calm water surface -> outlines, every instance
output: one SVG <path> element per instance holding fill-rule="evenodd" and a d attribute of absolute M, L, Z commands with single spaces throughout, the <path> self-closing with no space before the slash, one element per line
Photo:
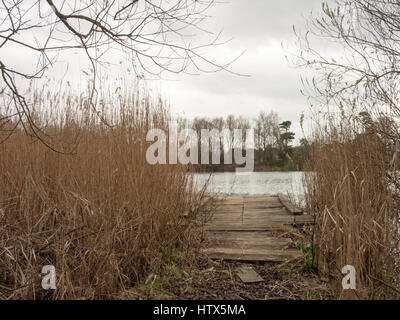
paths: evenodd
<path fill-rule="evenodd" d="M 303 172 L 255 172 L 249 175 L 237 175 L 233 172 L 226 172 L 224 173 L 205 174 L 201 173 L 195 175 L 197 185 L 200 189 L 209 179 L 208 190 L 211 194 L 236 195 L 275 195 L 279 193 L 290 194 L 294 195 L 297 198 L 302 198 L 303 193 L 302 182 Z"/>

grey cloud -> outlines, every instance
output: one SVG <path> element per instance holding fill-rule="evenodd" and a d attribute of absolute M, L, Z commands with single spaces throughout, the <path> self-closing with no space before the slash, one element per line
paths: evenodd
<path fill-rule="evenodd" d="M 252 0 L 248 1 L 240 0 L 236 0 L 228 3 L 217 4 L 210 13 L 214 16 L 214 22 L 209 23 L 214 27 L 223 27 L 227 35 L 237 38 L 230 45 L 248 45 L 254 41 L 268 41 L 272 39 L 282 40 L 286 37 L 292 35 L 292 26 L 300 24 L 304 21 L 303 16 L 308 16 L 311 11 L 317 11 L 321 8 L 322 0 L 282 0 L 278 1 L 272 0 Z"/>
<path fill-rule="evenodd" d="M 305 73 L 290 65 L 285 59 L 285 52 L 281 47 L 281 42 L 290 43 L 294 40 L 292 26 L 300 27 L 304 24 L 304 20 L 311 12 L 316 13 L 321 9 L 322 0 L 284 0 L 278 1 L 262 0 L 236 1 L 218 5 L 210 13 L 215 17 L 206 25 L 207 29 L 216 31 L 223 27 L 225 36 L 234 38 L 227 46 L 210 50 L 209 57 L 228 60 L 238 56 L 245 49 L 245 54 L 231 66 L 235 72 L 252 75 L 249 77 L 241 77 L 223 72 L 212 74 L 205 74 L 198 76 L 185 76 L 181 74 L 178 78 L 179 82 L 166 84 L 172 104 L 172 110 L 191 116 L 223 116 L 229 114 L 243 115 L 252 117 L 262 110 L 268 111 L 273 110 L 278 112 L 282 118 L 293 122 L 297 136 L 301 136 L 299 122 L 300 114 L 308 109 L 306 98 L 300 94 L 301 84 L 300 75 Z"/>

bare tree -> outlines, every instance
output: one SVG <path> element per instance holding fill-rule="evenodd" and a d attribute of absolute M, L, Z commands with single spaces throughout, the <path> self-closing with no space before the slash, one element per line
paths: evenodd
<path fill-rule="evenodd" d="M 308 175 L 306 185 L 309 196 L 307 202 L 316 204 L 310 211 L 316 213 L 315 233 L 316 257 L 326 261 L 357 260 L 359 264 L 357 273 L 363 288 L 374 287 L 374 298 L 377 282 L 388 288 L 393 288 L 388 282 L 398 287 L 398 261 L 400 190 L 400 178 L 397 163 L 400 134 L 399 124 L 400 114 L 400 0 L 336 0 L 332 6 L 323 2 L 321 16 L 311 16 L 307 23 L 306 32 L 296 32 L 300 51 L 297 62 L 299 66 L 311 69 L 315 74 L 314 78 L 305 81 L 305 94 L 310 97 L 312 103 L 321 105 L 326 111 L 316 133 L 316 156 L 312 155 L 313 174 Z M 337 190 L 345 190 L 342 182 L 350 170 L 355 179 L 367 184 L 367 180 L 381 192 L 389 195 L 376 197 L 372 195 L 375 191 L 365 191 L 364 187 L 360 185 L 363 195 L 356 205 L 348 203 L 338 204 L 335 199 Z M 371 164 L 362 163 L 359 159 L 352 164 L 347 164 L 347 158 L 351 158 L 351 153 L 363 155 Z M 327 181 L 336 185 L 335 196 L 330 198 L 328 190 L 324 186 Z M 349 155 L 344 156 L 332 154 L 329 165 L 329 150 L 334 150 L 335 143 L 339 154 L 347 148 Z M 343 231 L 342 226 L 355 225 L 360 232 L 358 237 L 354 231 Z M 386 198 L 387 202 L 380 208 L 373 206 L 380 201 L 371 199 Z M 366 235 L 371 229 L 377 239 L 369 243 Z M 372 210 L 373 220 L 365 219 L 369 205 Z M 333 207 L 339 208 L 338 216 L 332 215 Z M 363 207 L 361 216 L 356 213 L 359 207 Z M 357 239 L 358 244 L 351 243 L 350 238 Z M 358 198 L 355 190 L 350 198 Z M 376 154 L 370 153 L 367 148 L 373 149 Z M 332 225 L 326 222 L 332 217 Z M 375 171 L 376 167 L 381 167 L 381 171 Z M 338 217 L 344 222 L 337 223 Z M 362 170 L 368 178 L 363 178 Z M 336 160 L 340 165 L 336 166 Z M 374 261 L 369 260 L 372 256 Z"/>
<path fill-rule="evenodd" d="M 301 51 L 296 62 L 300 67 L 311 68 L 317 75 L 312 79 L 305 80 L 306 93 L 313 101 L 323 105 L 350 106 L 369 113 L 377 119 L 387 116 L 399 119 L 400 115 L 399 95 L 400 59 L 400 0 L 336 0 L 333 5 L 328 5 L 325 1 L 322 5 L 322 16 L 312 17 L 307 21 L 306 33 L 300 33 L 295 30 Z M 390 131 L 390 139 L 400 139 L 399 129 L 393 136 L 393 130 L 381 133 L 388 135 Z M 330 47 L 327 52 L 317 41 L 324 41 L 324 46 Z"/>
<path fill-rule="evenodd" d="M 129 57 L 138 76 L 149 75 L 159 76 L 162 71 L 177 73 L 190 72 L 189 66 L 200 72 L 213 72 L 226 69 L 229 64 L 220 65 L 206 58 L 204 48 L 219 44 L 220 34 L 214 35 L 204 44 L 193 45 L 190 41 L 197 32 L 209 33 L 201 27 L 201 22 L 207 17 L 206 12 L 214 4 L 214 0 L 177 0 L 171 1 L 155 0 L 69 1 L 38 0 L 34 1 L 10 0 L 2 0 L 0 7 L 0 50 L 17 50 L 29 56 L 36 55 L 37 62 L 33 70 L 27 71 L 11 65 L 0 57 L 0 70 L 1 74 L 0 91 L 3 96 L 8 96 L 12 102 L 8 102 L 8 109 L 13 111 L 0 118 L 1 124 L 13 117 L 18 117 L 17 125 L 22 126 L 26 133 L 43 140 L 41 129 L 34 122 L 31 116 L 31 108 L 26 98 L 19 88 L 21 80 L 41 79 L 57 60 L 61 52 L 74 49 L 82 51 L 92 66 L 92 80 L 88 102 L 92 108 L 96 109 L 98 70 L 107 60 L 106 55 L 112 49 L 118 49 Z"/>
<path fill-rule="evenodd" d="M 258 116 L 255 120 L 256 147 L 260 152 L 261 157 L 263 162 L 267 162 L 267 155 L 271 153 L 273 147 L 278 147 L 280 134 L 279 129 L 279 117 L 277 113 L 271 111 L 270 113 L 260 112 Z"/>

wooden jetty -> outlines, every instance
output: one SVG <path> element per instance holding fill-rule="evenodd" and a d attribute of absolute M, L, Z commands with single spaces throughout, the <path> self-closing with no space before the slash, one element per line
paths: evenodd
<path fill-rule="evenodd" d="M 216 207 L 211 221 L 206 226 L 206 234 L 209 244 L 204 251 L 211 259 L 234 260 L 253 262 L 257 261 L 272 262 L 283 262 L 301 256 L 300 249 L 293 247 L 292 241 L 288 238 L 280 238 L 275 231 L 285 229 L 285 226 L 311 224 L 313 223 L 313 218 L 308 215 L 304 215 L 301 210 L 291 204 L 288 198 L 282 194 L 277 196 L 231 196 L 222 200 L 220 204 Z"/>

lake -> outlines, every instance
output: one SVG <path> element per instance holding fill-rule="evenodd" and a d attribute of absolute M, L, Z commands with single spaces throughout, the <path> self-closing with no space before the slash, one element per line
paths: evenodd
<path fill-rule="evenodd" d="M 302 182 L 303 172 L 255 172 L 248 175 L 237 175 L 233 172 L 226 172 L 222 173 L 201 173 L 195 174 L 195 180 L 198 187 L 200 189 L 209 178 L 208 192 L 213 194 L 230 195 L 275 195 L 279 193 L 290 194 L 294 195 L 297 198 L 302 198 L 303 193 Z"/>

